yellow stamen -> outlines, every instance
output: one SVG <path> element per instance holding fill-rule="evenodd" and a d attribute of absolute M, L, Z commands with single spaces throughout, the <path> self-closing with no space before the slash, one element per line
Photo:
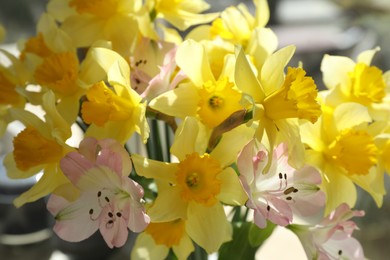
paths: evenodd
<path fill-rule="evenodd" d="M 381 70 L 374 66 L 369 66 L 363 63 L 358 63 L 355 67 L 354 71 L 349 73 L 349 78 L 350 90 L 350 94 L 353 101 L 360 103 L 364 105 L 369 105 L 372 103 L 380 103 L 386 94 L 385 90 L 386 86 L 385 82 L 383 78 L 383 74 Z"/>
<path fill-rule="evenodd" d="M 37 37 L 32 37 L 28 39 L 20 56 L 21 60 L 25 60 L 26 53 L 32 53 L 37 55 L 43 58 L 47 57 L 53 54 L 53 52 L 49 49 L 44 40 L 42 33 L 38 33 Z"/>
<path fill-rule="evenodd" d="M 71 52 L 67 52 L 63 53 L 54 54 L 44 59 L 41 65 L 38 66 L 35 72 L 34 76 L 38 84 L 45 86 L 51 89 L 57 93 L 64 96 L 68 96 L 73 94 L 77 92 L 78 88 L 76 83 L 79 67 L 79 63 L 77 58 L 75 54 Z"/>
<path fill-rule="evenodd" d="M 181 240 L 185 234 L 185 220 L 178 219 L 170 222 L 158 223 L 150 223 L 146 229 L 145 228 L 145 233 L 150 234 L 154 240 L 157 245 L 164 245 L 170 248 L 170 247 L 179 245 Z"/>
<path fill-rule="evenodd" d="M 58 143 L 43 136 L 33 127 L 27 127 L 15 137 L 13 141 L 14 149 L 13 153 L 17 168 L 24 171 L 28 170 L 32 167 L 44 164 L 60 162 L 58 161 L 62 158 L 63 152 L 63 148 Z"/>
<path fill-rule="evenodd" d="M 229 82 L 227 77 L 221 79 L 216 82 L 209 81 L 203 84 L 203 88 L 199 89 L 200 100 L 198 106 L 199 107 L 198 114 L 201 120 L 204 124 L 210 128 L 213 128 L 220 124 L 220 123 L 233 113 L 244 108 L 240 104 L 241 94 L 238 90 L 234 89 L 234 84 L 231 82 Z"/>
<path fill-rule="evenodd" d="M 12 105 L 16 104 L 20 101 L 20 97 L 18 93 L 16 92 L 15 87 L 16 87 L 0 70 L 0 105 Z"/>
<path fill-rule="evenodd" d="M 116 95 L 113 91 L 106 86 L 104 82 L 99 82 L 88 89 L 87 93 L 87 97 L 88 101 L 83 102 L 81 111 L 84 121 L 89 124 L 93 123 L 99 126 L 103 126 L 108 121 L 122 121 L 130 119 L 134 110 L 135 105 L 131 101 Z"/>
<path fill-rule="evenodd" d="M 293 68 L 289 67 L 283 86 L 277 91 L 273 93 L 265 99 L 263 103 L 267 117 L 268 117 L 274 120 L 286 118 L 294 118 L 305 119 L 315 123 L 321 114 L 321 110 L 320 106 L 316 100 L 318 91 L 312 77 L 305 76 L 306 72 L 300 68 Z"/>
<path fill-rule="evenodd" d="M 364 175 L 369 173 L 369 169 L 377 163 L 378 150 L 374 143 L 373 138 L 366 131 L 358 130 L 347 129 L 342 131 L 329 146 L 326 154 L 328 159 L 342 167 L 348 171 L 348 174 L 352 175 L 356 174 L 360 175 Z"/>
<path fill-rule="evenodd" d="M 94 15 L 101 18 L 107 18 L 112 16 L 118 12 L 119 2 L 119 0 L 87 0 L 89 1 L 83 0 L 72 0 L 68 3 L 70 7 L 74 7 L 78 13 L 83 14 L 85 13 Z"/>
<path fill-rule="evenodd" d="M 212 158 L 207 153 L 200 157 L 198 153 L 194 153 L 190 155 L 187 155 L 186 159 L 179 163 L 179 169 L 176 175 L 178 185 L 181 189 L 181 194 L 184 201 L 194 201 L 210 206 L 214 205 L 217 201 L 215 197 L 220 191 L 221 181 L 217 177 L 222 170 L 218 161 Z"/>

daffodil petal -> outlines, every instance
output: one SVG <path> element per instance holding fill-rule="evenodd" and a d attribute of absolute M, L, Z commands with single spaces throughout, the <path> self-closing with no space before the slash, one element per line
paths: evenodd
<path fill-rule="evenodd" d="M 375 54 L 379 51 L 380 51 L 380 47 L 376 47 L 376 48 L 369 50 L 364 51 L 359 54 L 357 58 L 357 63 L 365 63 L 366 65 L 370 65 L 373 58 Z"/>
<path fill-rule="evenodd" d="M 188 259 L 189 254 L 195 250 L 193 243 L 189 237 L 187 236 L 189 235 L 184 235 L 181 240 L 179 245 L 176 246 L 176 245 L 173 246 L 173 250 L 178 259 Z"/>
<path fill-rule="evenodd" d="M 186 117 L 184 121 L 179 127 L 175 134 L 174 142 L 171 147 L 171 153 L 177 157 L 181 161 L 185 159 L 187 154 L 192 154 L 193 152 L 197 152 L 202 155 L 206 149 L 206 142 L 200 142 L 197 140 L 207 140 L 205 130 L 194 117 Z"/>
<path fill-rule="evenodd" d="M 33 186 L 27 191 L 23 193 L 18 197 L 14 200 L 14 204 L 16 207 L 20 207 L 26 203 L 35 201 L 39 199 L 44 197 L 52 192 L 58 187 L 69 182 L 69 181 L 62 173 L 59 169 L 52 169 L 56 166 L 51 165 L 51 166 L 46 168 L 42 176 L 37 183 Z"/>
<path fill-rule="evenodd" d="M 113 82 L 127 87 L 130 86 L 130 80 L 129 75 L 130 69 L 128 64 L 122 56 L 116 52 L 109 49 L 103 48 L 94 48 L 91 52 L 91 54 L 98 64 L 106 71 L 108 80 L 110 83 Z"/>
<path fill-rule="evenodd" d="M 254 134 L 254 129 L 250 128 L 245 125 L 240 125 L 232 130 L 223 134 L 222 138 L 215 148 L 210 154 L 211 156 L 219 161 L 222 167 L 228 166 L 235 161 L 242 147 L 250 141 Z"/>
<path fill-rule="evenodd" d="M 352 181 L 348 177 L 343 174 L 339 168 L 329 164 L 327 164 L 324 175 L 322 184 L 321 184 L 326 194 L 327 199 L 326 204 L 324 215 L 329 215 L 332 210 L 336 209 L 339 205 L 343 203 L 347 203 L 351 208 L 356 204 L 357 194 L 355 186 Z"/>
<path fill-rule="evenodd" d="M 225 213 L 221 204 L 217 203 L 214 205 L 209 207 L 196 203 L 190 203 L 188 207 L 188 219 L 186 223 L 186 228 L 187 232 L 192 239 L 209 253 L 216 252 L 224 242 L 226 242 L 232 239 L 232 229 L 231 224 L 227 221 Z"/>
<path fill-rule="evenodd" d="M 169 248 L 163 245 L 157 245 L 153 239 L 152 236 L 146 233 L 141 233 L 137 238 L 135 243 L 134 248 L 131 252 L 131 259 L 136 260 L 148 260 L 152 259 L 161 260 L 166 259 L 167 256 L 169 252 Z"/>
<path fill-rule="evenodd" d="M 8 177 L 12 179 L 23 179 L 28 178 L 36 174 L 43 169 L 43 165 L 34 166 L 26 171 L 23 171 L 18 168 L 14 159 L 13 153 L 8 153 L 5 157 L 3 161 L 3 165 L 5 166 L 7 174 Z"/>
<path fill-rule="evenodd" d="M 279 89 L 282 85 L 284 81 L 284 68 L 288 63 L 293 55 L 295 51 L 296 47 L 292 45 L 283 48 L 274 53 L 270 56 L 268 58 L 265 62 L 262 68 L 261 75 L 261 84 L 263 87 L 265 95 L 267 96 Z"/>
<path fill-rule="evenodd" d="M 220 173 L 219 172 L 218 178 L 222 181 L 220 193 L 217 195 L 218 199 L 224 203 L 231 205 L 244 205 L 248 198 L 248 197 L 243 189 L 236 172 L 231 168 L 229 167 L 225 169 Z"/>
<path fill-rule="evenodd" d="M 353 128 L 353 127 L 358 125 L 362 123 L 367 123 L 372 121 L 372 120 L 368 112 L 367 107 L 364 106 L 360 104 L 356 103 L 348 102 L 350 103 L 344 103 L 339 105 L 334 111 L 334 118 L 336 125 L 336 126 L 339 131 L 343 129 Z"/>
<path fill-rule="evenodd" d="M 176 163 L 167 163 L 149 159 L 142 156 L 136 154 L 132 154 L 131 157 L 137 174 L 144 177 L 148 178 L 152 178 L 165 181 L 171 183 L 176 183 L 176 179 L 175 174 L 178 170 L 178 167 Z"/>
<path fill-rule="evenodd" d="M 305 122 L 300 125 L 300 133 L 302 142 L 306 144 L 312 148 L 312 149 L 317 151 L 321 151 L 325 148 L 324 140 L 322 137 L 322 117 L 320 117 L 317 121 L 317 122 L 313 124 L 309 122 Z"/>
<path fill-rule="evenodd" d="M 348 81 L 348 72 L 353 71 L 355 64 L 356 63 L 347 57 L 338 56 L 324 55 L 321 64 L 321 69 L 323 76 L 323 80 L 327 88 L 330 89 L 334 88 L 340 85 L 346 85 Z"/>
<path fill-rule="evenodd" d="M 177 65 L 181 68 L 192 82 L 197 86 L 202 86 L 204 82 L 206 82 L 210 80 L 215 81 L 215 79 L 212 73 L 208 60 L 206 52 L 203 46 L 199 43 L 192 40 L 186 40 L 178 47 L 176 55 L 176 61 Z"/>
<path fill-rule="evenodd" d="M 150 217 L 152 222 L 166 222 L 173 221 L 177 219 L 186 218 L 187 211 L 187 205 L 184 201 L 180 199 L 181 195 L 181 191 L 177 187 L 173 187 L 166 183 L 160 183 L 158 186 L 159 190 L 158 191 L 158 195 L 153 205 L 148 209 L 147 213 Z"/>
<path fill-rule="evenodd" d="M 352 175 L 350 176 L 353 182 L 355 183 L 370 194 L 376 203 L 378 207 L 381 207 L 383 203 L 383 198 L 386 193 L 386 191 L 384 185 L 384 173 L 383 171 L 379 171 L 375 168 L 377 167 L 372 167 L 367 175 Z"/>
<path fill-rule="evenodd" d="M 255 24 L 259 27 L 265 27 L 269 20 L 270 14 L 268 3 L 266 0 L 256 0 L 254 1 L 253 1 L 256 8 L 256 12 L 255 17 L 256 21 Z"/>
<path fill-rule="evenodd" d="M 259 102 L 263 101 L 264 97 L 265 97 L 263 89 L 256 77 L 248 61 L 242 48 L 236 48 L 236 59 L 237 59 L 236 63 L 235 72 L 234 76 L 236 84 L 240 90 L 247 94 L 251 95 L 255 101 Z"/>
<path fill-rule="evenodd" d="M 149 106 L 154 109 L 162 112 L 169 115 L 181 118 L 185 118 L 187 116 L 194 116 L 197 114 L 198 104 L 200 99 L 197 90 L 194 86 L 188 85 L 186 86 L 182 86 L 175 89 L 167 92 L 161 95 L 150 101 Z"/>

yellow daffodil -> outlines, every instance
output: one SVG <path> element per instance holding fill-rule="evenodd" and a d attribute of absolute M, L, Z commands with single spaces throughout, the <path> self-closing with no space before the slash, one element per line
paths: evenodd
<path fill-rule="evenodd" d="M 188 116 L 196 116 L 204 124 L 211 129 L 217 126 L 233 113 L 244 108 L 240 105 L 241 98 L 241 94 L 231 79 L 233 65 L 226 62 L 223 70 L 217 81 L 211 70 L 208 60 L 205 48 L 199 43 L 192 40 L 188 40 L 178 47 L 176 57 L 176 61 L 181 70 L 190 78 L 190 83 L 185 83 L 176 88 L 161 95 L 152 100 L 149 104 L 150 107 L 169 115 L 181 118 Z"/>
<path fill-rule="evenodd" d="M 149 130 L 145 115 L 146 105 L 138 93 L 130 87 L 130 69 L 128 63 L 117 53 L 111 50 L 99 47 L 91 50 L 85 61 L 85 65 L 89 65 L 87 69 L 82 72 L 80 77 L 84 80 L 82 84 L 87 86 L 86 99 L 83 103 L 81 109 L 81 114 L 83 119 L 87 124 L 91 124 L 88 128 L 86 135 L 101 139 L 106 138 L 113 138 L 122 143 L 126 142 L 134 132 L 139 133 L 144 141 L 148 138 Z"/>
<path fill-rule="evenodd" d="M 152 259 L 161 260 L 166 259 L 169 253 L 169 250 L 172 249 L 178 259 L 187 259 L 190 253 L 194 251 L 194 246 L 185 229 L 185 220 L 181 219 L 177 219 L 169 222 L 150 223 L 144 232 L 139 235 L 138 236 L 131 254 L 131 259 L 138 260 L 142 259 L 145 260 Z"/>
<path fill-rule="evenodd" d="M 156 15 L 156 18 L 161 18 L 167 21 L 180 30 L 185 30 L 191 26 L 210 22 L 218 16 L 218 13 L 209 13 L 207 14 L 201 13 L 207 10 L 210 6 L 206 1 L 202 0 L 153 0 L 154 4 L 154 11 Z"/>
<path fill-rule="evenodd" d="M 238 49 L 235 71 L 235 80 L 237 85 L 244 93 L 248 95 L 254 111 L 254 116 L 253 121 L 257 124 L 256 137 L 258 141 L 268 143 L 268 148 L 272 152 L 276 144 L 284 141 L 288 143 L 290 158 L 290 164 L 295 167 L 300 168 L 304 160 L 304 147 L 300 140 L 298 119 L 303 119 L 315 123 L 321 113 L 320 105 L 316 102 L 317 94 L 317 89 L 315 84 L 311 77 L 305 76 L 306 72 L 301 68 L 288 68 L 287 74 L 284 76 L 284 68 L 289 61 L 295 50 L 295 46 L 288 46 L 271 55 L 265 62 L 258 77 L 249 62 L 242 49 Z"/>
<path fill-rule="evenodd" d="M 326 86 L 329 90 L 326 97 L 326 103 L 333 108 L 342 103 L 349 102 L 355 102 L 363 105 L 367 107 L 372 118 L 376 121 L 383 121 L 388 122 L 390 113 L 390 96 L 387 90 L 390 85 L 389 78 L 390 72 L 384 73 L 376 66 L 371 65 L 374 54 L 380 50 L 378 48 L 361 52 L 357 58 L 356 62 L 348 57 L 325 55 L 322 61 L 321 68 L 323 75 L 323 79 Z"/>
<path fill-rule="evenodd" d="M 54 94 L 49 91 L 43 97 L 43 107 L 46 112 L 45 121 L 43 121 L 31 112 L 18 108 L 12 108 L 10 112 L 13 117 L 25 124 L 26 128 L 15 137 L 13 141 L 14 148 L 13 152 L 7 155 L 3 161 L 7 171 L 7 175 L 11 178 L 28 178 L 38 173 L 43 170 L 43 175 L 35 185 L 15 199 L 14 204 L 18 207 L 28 202 L 32 202 L 45 196 L 52 192 L 58 187 L 69 182 L 60 169 L 59 164 L 61 158 L 67 153 L 74 150 L 64 142 L 71 136 L 70 126 L 59 114 L 55 106 L 55 101 Z"/>
<path fill-rule="evenodd" d="M 21 108 L 24 107 L 26 101 L 17 91 L 17 85 L 19 84 L 17 76 L 15 75 L 16 71 L 13 70 L 15 69 L 12 65 L 8 67 L 4 67 L 0 64 L 0 94 L 1 92 L 0 99 L 0 136 L 2 136 L 5 130 L 7 125 L 13 119 L 9 115 L 9 109 L 12 107 L 17 107 Z"/>
<path fill-rule="evenodd" d="M 134 16 L 137 11 L 141 8 L 142 0 L 129 1 L 125 0 L 92 0 L 88 1 L 80 0 L 52 0 L 48 6 L 48 12 L 61 22 L 61 27 L 67 34 L 72 35 L 72 39 L 76 47 L 86 47 L 91 46 L 96 40 L 102 40 L 111 41 L 113 45 L 113 49 L 125 56 L 128 55 L 132 45 L 137 38 L 139 34 L 137 21 Z"/>
<path fill-rule="evenodd" d="M 252 35 L 254 29 L 259 28 L 265 27 L 269 19 L 269 9 L 267 1 L 263 0 L 254 0 L 256 11 L 255 17 L 251 14 L 246 6 L 242 2 L 237 6 L 232 6 L 228 7 L 221 13 L 220 18 L 215 19 L 212 23 L 210 30 L 212 38 L 221 37 L 222 39 L 230 41 L 235 44 L 238 44 L 245 47 L 247 46 Z"/>
<path fill-rule="evenodd" d="M 171 152 L 178 158 L 179 162 L 167 163 L 151 160 L 138 155 L 132 155 L 134 166 L 137 173 L 142 176 L 155 179 L 158 185 L 158 196 L 147 212 L 153 222 L 167 222 L 179 219 L 185 220 L 185 230 L 192 239 L 209 253 L 217 251 L 221 244 L 231 239 L 232 229 L 226 218 L 221 202 L 231 205 L 242 205 L 247 199 L 234 170 L 229 166 L 235 161 L 239 151 L 249 140 L 254 133 L 244 125 L 236 128 L 224 134 L 221 140 L 216 147 L 210 154 L 205 152 L 207 145 L 207 138 L 204 138 L 205 128 L 194 118 L 187 117 L 176 133 L 175 141 L 171 148 Z"/>
<path fill-rule="evenodd" d="M 342 203 L 346 203 L 352 207 L 356 201 L 356 189 L 354 183 L 367 191 L 373 198 L 378 206 L 381 206 L 385 192 L 383 180 L 383 171 L 378 171 L 377 166 L 379 151 L 375 143 L 375 139 L 368 131 L 367 124 L 371 122 L 371 118 L 366 107 L 357 103 L 350 102 L 341 104 L 333 110 L 328 110 L 324 109 L 324 115 L 314 124 L 305 123 L 300 127 L 302 140 L 307 146 L 306 152 L 308 163 L 318 168 L 322 174 L 323 179 L 322 186 L 327 195 L 325 214 L 330 212 Z"/>

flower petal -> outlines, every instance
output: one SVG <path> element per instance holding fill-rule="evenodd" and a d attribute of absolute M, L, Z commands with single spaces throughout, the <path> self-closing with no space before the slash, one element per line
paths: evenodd
<path fill-rule="evenodd" d="M 237 127 L 230 131 L 223 134 L 222 138 L 215 148 L 210 154 L 211 156 L 219 161 L 222 167 L 228 166 L 229 165 L 236 161 L 236 159 L 242 147 L 250 141 L 254 134 L 254 130 L 248 127 L 244 124 Z"/>
<path fill-rule="evenodd" d="M 187 212 L 187 203 L 180 199 L 181 197 L 180 190 L 176 187 L 171 186 L 168 184 L 158 183 L 158 195 L 152 206 L 148 210 L 147 212 L 150 217 L 152 222 L 167 222 L 175 220 L 181 218 L 185 219 Z"/>
<path fill-rule="evenodd" d="M 324 55 L 321 65 L 321 69 L 323 76 L 323 80 L 325 85 L 328 89 L 332 89 L 340 85 L 345 86 L 348 81 L 348 72 L 353 71 L 354 65 L 355 67 L 355 62 L 350 59 L 350 58 L 339 56 Z"/>
<path fill-rule="evenodd" d="M 232 239 L 232 229 L 231 224 L 227 221 L 225 213 L 222 206 L 218 203 L 212 206 L 208 207 L 202 205 L 197 203 L 190 203 L 188 207 L 188 219 L 186 223 L 186 228 L 187 232 L 192 239 L 209 253 L 216 252 L 224 242 L 226 242 Z"/>
<path fill-rule="evenodd" d="M 167 258 L 169 252 L 169 248 L 163 245 L 159 245 L 155 243 L 154 239 L 149 234 L 145 233 L 141 233 L 137 238 L 135 243 L 134 248 L 131 252 L 131 259 L 136 260 L 151 260 L 149 259 L 162 260 Z"/>
<path fill-rule="evenodd" d="M 284 68 L 288 63 L 293 55 L 295 51 L 296 47 L 292 45 L 283 48 L 274 53 L 270 56 L 268 58 L 265 62 L 262 68 L 261 75 L 261 84 L 263 87 L 265 95 L 267 96 L 279 89 L 282 85 L 284 81 Z"/>
<path fill-rule="evenodd" d="M 147 178 L 152 178 L 165 181 L 171 183 L 176 183 L 176 179 L 175 174 L 178 170 L 178 167 L 176 163 L 167 163 L 149 159 L 133 153 L 131 157 L 134 164 L 134 167 L 138 175 L 143 176 Z"/>
<path fill-rule="evenodd" d="M 186 40 L 178 47 L 176 55 L 176 61 L 178 65 L 185 73 L 192 82 L 198 87 L 202 86 L 204 82 L 206 82 L 210 80 L 215 81 L 215 79 L 212 73 L 206 52 L 202 44 L 198 43 L 193 40 Z"/>
<path fill-rule="evenodd" d="M 243 205 L 247 201 L 248 197 L 244 191 L 242 186 L 236 173 L 232 168 L 228 167 L 218 174 L 218 178 L 222 181 L 220 193 L 217 195 L 218 199 L 224 203 L 231 205 Z"/>
<path fill-rule="evenodd" d="M 337 106 L 337 107 L 334 111 L 334 118 L 336 125 L 336 126 L 339 131 L 343 129 L 353 128 L 353 127 L 358 125 L 362 123 L 367 123 L 372 121 L 372 120 L 368 112 L 367 107 L 357 103 L 347 102 L 349 103 L 344 103 Z"/>

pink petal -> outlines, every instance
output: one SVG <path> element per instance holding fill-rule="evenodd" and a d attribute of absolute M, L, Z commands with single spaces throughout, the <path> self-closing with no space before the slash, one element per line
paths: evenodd
<path fill-rule="evenodd" d="M 114 208 L 107 204 L 103 209 L 99 218 L 100 222 L 99 229 L 105 241 L 110 248 L 123 246 L 126 242 L 128 237 L 127 221 L 128 221 L 127 217 L 129 213 L 129 207 L 125 207 L 123 210 L 118 210 L 115 206 L 115 201 L 113 202 Z"/>
<path fill-rule="evenodd" d="M 72 183 L 76 185 L 80 177 L 87 171 L 93 167 L 94 167 L 94 163 L 88 160 L 82 155 L 76 152 L 69 152 L 65 157 L 60 160 L 60 166 L 62 170 L 64 173 Z"/>

